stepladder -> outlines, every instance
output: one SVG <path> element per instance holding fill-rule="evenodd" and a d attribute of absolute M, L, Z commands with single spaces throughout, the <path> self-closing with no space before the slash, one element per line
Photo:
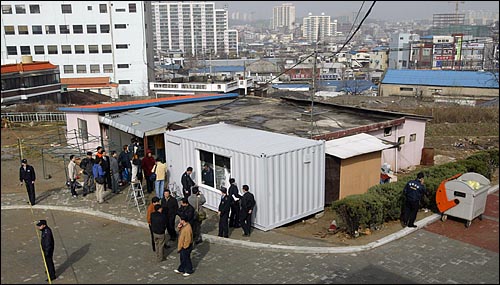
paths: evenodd
<path fill-rule="evenodd" d="M 142 186 L 142 183 L 139 181 L 134 181 L 136 182 L 131 182 L 126 198 L 126 202 L 129 206 L 133 206 L 137 207 L 137 208 L 140 214 L 141 212 L 141 208 L 147 209 L 146 208 L 146 203 Z"/>

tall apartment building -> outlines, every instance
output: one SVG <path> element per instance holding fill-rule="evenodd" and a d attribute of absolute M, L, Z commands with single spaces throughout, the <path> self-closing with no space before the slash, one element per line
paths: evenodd
<path fill-rule="evenodd" d="M 2 33 L 1 56 L 2 64 L 20 62 L 23 55 L 31 55 L 34 61 L 47 61 L 59 67 L 61 79 L 66 78 L 80 78 L 109 77 L 110 81 L 119 84 L 118 95 L 128 95 L 143 96 L 148 95 L 149 86 L 148 80 L 154 81 L 153 64 L 153 55 L 148 46 L 152 39 L 150 35 L 148 22 L 151 17 L 150 12 L 149 1 L 28 1 L 2 1 L 1 6 L 2 20 L 1 29 Z"/>
<path fill-rule="evenodd" d="M 238 53 L 238 39 L 237 30 L 228 30 L 228 14 L 226 9 L 216 9 L 214 2 L 152 2 L 153 17 L 152 21 L 153 27 L 153 42 L 156 54 L 165 53 L 170 50 L 182 50 L 184 53 L 195 56 L 209 54 Z"/>
<path fill-rule="evenodd" d="M 274 6 L 273 11 L 272 26 L 273 30 L 286 29 L 292 31 L 294 27 L 296 14 L 294 5 L 290 3 L 285 3 L 280 6 Z"/>
<path fill-rule="evenodd" d="M 310 12 L 308 16 L 303 18 L 303 24 L 302 28 L 303 36 L 310 42 L 314 42 L 318 40 L 323 41 L 328 37 L 330 37 L 336 34 L 337 24 L 337 20 L 331 21 L 330 16 L 325 16 L 323 12 L 320 16 L 314 16 Z"/>

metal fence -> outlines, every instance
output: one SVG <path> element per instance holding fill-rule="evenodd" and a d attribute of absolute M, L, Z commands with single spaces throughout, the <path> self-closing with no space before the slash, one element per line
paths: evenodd
<path fill-rule="evenodd" d="M 66 114 L 63 112 L 20 112 L 16 113 L 1 113 L 2 120 L 6 119 L 10 122 L 47 122 L 51 122 L 66 121 Z"/>

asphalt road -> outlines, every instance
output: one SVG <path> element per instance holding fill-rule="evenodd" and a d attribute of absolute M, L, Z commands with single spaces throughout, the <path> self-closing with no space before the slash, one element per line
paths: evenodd
<path fill-rule="evenodd" d="M 82 214 L 50 210 L 34 210 L 35 217 L 47 217 L 55 237 L 56 248 L 54 258 L 58 277 L 53 284 L 95 283 L 207 283 L 211 284 L 266 283 L 338 283 L 342 284 L 359 283 L 388 283 L 392 284 L 411 283 L 499 283 L 499 253 L 422 229 L 395 241 L 368 251 L 346 254 L 316 254 L 279 252 L 222 245 L 204 242 L 194 250 L 192 256 L 195 273 L 186 278 L 172 272 L 179 265 L 179 256 L 172 247 L 167 252 L 167 260 L 159 264 L 155 262 L 149 239 L 149 232 L 143 228 L 121 224 L 117 222 Z M 1 253 L 1 283 L 45 283 L 46 277 L 30 210 L 2 210 Z"/>

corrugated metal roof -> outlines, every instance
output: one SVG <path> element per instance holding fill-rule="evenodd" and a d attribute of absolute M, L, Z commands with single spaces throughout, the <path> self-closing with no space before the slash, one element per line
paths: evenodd
<path fill-rule="evenodd" d="M 394 145 L 386 143 L 379 139 L 371 135 L 364 133 L 360 134 L 354 135 L 328 141 L 325 144 L 325 152 L 330 155 L 343 159 L 382 150 L 390 148 Z"/>
<path fill-rule="evenodd" d="M 61 107 L 57 109 L 64 112 L 87 112 L 94 113 L 125 110 L 134 109 L 157 106 L 169 105 L 192 102 L 205 101 L 221 99 L 229 99 L 238 97 L 238 93 L 227 93 L 225 94 L 209 94 L 187 95 L 153 99 L 138 100 L 105 104 L 86 105 L 75 107 Z"/>
<path fill-rule="evenodd" d="M 439 86 L 462 87 L 489 88 L 499 88 L 498 82 L 493 74 L 489 72 L 463 71 L 433 70 L 396 70 L 392 69 L 387 71 L 382 81 L 382 84 L 393 84 L 416 85 Z M 497 79 L 498 77 L 498 73 L 496 73 Z"/>
<path fill-rule="evenodd" d="M 115 114 L 111 116 L 100 116 L 99 121 L 104 124 L 109 125 L 128 133 L 142 138 L 147 136 L 164 133 L 168 124 L 173 122 L 177 122 L 192 117 L 193 115 L 170 110 L 168 110 L 156 107 L 149 107 L 142 109 Z"/>
<path fill-rule="evenodd" d="M 169 135 L 223 148 L 260 157 L 263 154 L 270 156 L 318 145 L 323 143 L 323 141 L 313 140 L 275 133 L 249 128 L 222 123 L 211 125 L 169 132 Z"/>
<path fill-rule="evenodd" d="M 54 69 L 58 69 L 58 66 L 56 66 L 47 61 L 39 61 L 41 62 L 21 63 L 11 64 L 1 65 L 1 74 L 20 72 L 37 71 Z"/>

